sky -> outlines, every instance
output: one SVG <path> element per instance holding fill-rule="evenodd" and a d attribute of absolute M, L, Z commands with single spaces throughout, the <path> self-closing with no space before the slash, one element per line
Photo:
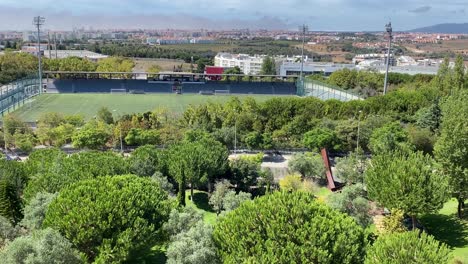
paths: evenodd
<path fill-rule="evenodd" d="M 75 27 L 102 29 L 136 28 L 155 29 L 171 28 L 178 29 L 230 29 L 234 28 L 267 29 L 281 29 L 296 30 L 300 24 L 308 24 L 310 31 L 382 31 L 387 21 L 391 20 L 395 30 L 405 30 L 442 23 L 468 23 L 468 0 L 67 0 L 0 0 L 0 30 L 25 30 L 32 29 L 32 17 L 39 15 L 46 17 L 46 29 L 57 30 L 69 30 Z"/>

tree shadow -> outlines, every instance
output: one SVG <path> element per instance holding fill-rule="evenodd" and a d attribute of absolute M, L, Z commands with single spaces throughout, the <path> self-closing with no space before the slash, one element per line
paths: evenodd
<path fill-rule="evenodd" d="M 196 207 L 202 210 L 210 212 L 214 212 L 212 208 L 209 204 L 209 198 L 207 193 L 201 192 L 196 192 L 195 194 L 194 192 L 193 198 L 192 200 Z"/>
<path fill-rule="evenodd" d="M 464 247 L 468 246 L 468 225 L 465 221 L 467 220 L 461 220 L 455 215 L 429 214 L 431 215 L 426 215 L 421 218 L 421 221 L 427 230 L 429 234 L 433 235 L 436 239 L 447 244 L 452 247 Z"/>
<path fill-rule="evenodd" d="M 143 258 L 138 260 L 138 263 L 144 264 L 161 263 L 167 263 L 167 258 L 165 252 L 159 251 L 154 251 L 147 255 Z"/>

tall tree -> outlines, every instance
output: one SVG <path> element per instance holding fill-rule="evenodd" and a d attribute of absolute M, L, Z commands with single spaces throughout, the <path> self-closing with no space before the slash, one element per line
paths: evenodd
<path fill-rule="evenodd" d="M 420 152 L 391 152 L 376 155 L 372 160 L 368 169 L 365 174 L 365 180 L 369 197 L 385 207 L 390 208 L 400 209 L 412 217 L 413 221 L 413 229 L 415 226 L 415 218 L 420 214 L 432 212 L 441 208 L 447 197 L 448 179 L 438 171 L 435 163 L 429 155 L 425 155 Z"/>
<path fill-rule="evenodd" d="M 356 224 L 353 219 L 316 201 L 312 194 L 304 192 L 276 192 L 242 204 L 238 208 L 216 222 L 213 237 L 219 253 L 224 263 L 362 263 L 364 252 L 365 242 L 363 229 Z"/>
<path fill-rule="evenodd" d="M 325 178 L 325 166 L 322 158 L 319 154 L 309 153 L 303 153 L 295 154 L 289 162 L 288 165 L 289 170 L 293 172 L 297 172 L 301 174 L 302 178 L 314 178 L 321 179 Z"/>
<path fill-rule="evenodd" d="M 468 91 L 464 90 L 456 93 L 448 98 L 442 105 L 442 115 L 441 134 L 435 145 L 435 158 L 442 164 L 441 171 L 450 178 L 450 190 L 453 197 L 457 199 L 458 203 L 458 214 L 461 218 L 464 207 L 464 202 L 468 197 L 468 153 L 467 149 L 468 143 Z"/>
<path fill-rule="evenodd" d="M 81 181 L 61 191 L 58 196 L 50 205 L 47 211 L 44 226 L 56 229 L 68 239 L 77 248 L 86 255 L 89 261 L 95 261 L 99 263 L 112 263 L 133 262 L 142 250 L 146 250 L 157 242 L 163 242 L 164 238 L 161 232 L 162 224 L 167 221 L 173 204 L 159 185 L 148 178 L 143 178 L 131 175 L 124 176 L 102 177 L 89 180 Z"/>
<path fill-rule="evenodd" d="M 443 62 L 439 67 L 439 69 L 435 79 L 436 88 L 446 93 L 449 93 L 452 85 L 453 83 L 453 73 L 449 66 L 450 62 L 450 61 L 449 57 L 446 57 Z"/>
<path fill-rule="evenodd" d="M 274 58 L 270 57 L 271 56 L 266 56 L 263 60 L 263 62 L 261 68 L 261 74 L 266 75 L 276 75 L 276 64 Z"/>
<path fill-rule="evenodd" d="M 455 88 L 459 90 L 463 88 L 465 85 L 465 75 L 466 70 L 463 57 L 459 54 L 460 55 L 457 55 L 454 68 L 454 77 L 453 75 L 454 80 L 454 84 Z"/>

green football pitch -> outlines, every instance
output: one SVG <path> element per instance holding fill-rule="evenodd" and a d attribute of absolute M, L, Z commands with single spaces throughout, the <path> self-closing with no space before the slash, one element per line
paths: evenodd
<path fill-rule="evenodd" d="M 181 113 L 190 105 L 199 105 L 210 101 L 213 102 L 225 103 L 229 100 L 231 96 L 224 95 L 218 96 L 212 96 L 193 94 L 185 94 L 181 95 L 171 94 L 137 94 L 133 95 L 105 94 L 44 94 L 31 99 L 13 113 L 23 120 L 29 122 L 35 122 L 43 113 L 54 112 L 58 112 L 64 114 L 81 114 L 87 119 L 94 117 L 98 110 L 102 107 L 106 107 L 113 112 L 115 116 L 126 114 L 150 111 L 160 107 L 166 108 L 173 113 Z M 265 101 L 274 97 L 279 97 L 274 95 L 241 95 L 237 97 L 241 100 L 251 96 L 259 102 Z"/>

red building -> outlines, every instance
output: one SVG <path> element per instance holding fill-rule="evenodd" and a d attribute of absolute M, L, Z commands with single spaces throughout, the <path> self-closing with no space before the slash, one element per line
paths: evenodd
<path fill-rule="evenodd" d="M 204 74 L 210 76 L 206 76 L 207 79 L 212 80 L 221 80 L 221 74 L 225 73 L 224 72 L 224 68 L 222 67 L 211 66 L 207 66 L 206 65 Z"/>

